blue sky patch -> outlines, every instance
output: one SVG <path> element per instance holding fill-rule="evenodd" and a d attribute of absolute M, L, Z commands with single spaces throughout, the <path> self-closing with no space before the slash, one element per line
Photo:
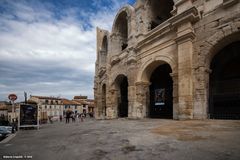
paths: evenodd
<path fill-rule="evenodd" d="M 23 100 L 23 92 L 25 91 L 32 95 L 56 96 L 60 96 L 71 99 L 76 95 L 86 95 L 93 99 L 93 85 L 96 56 L 96 26 L 110 30 L 115 16 L 117 12 L 123 5 L 136 3 L 132 0 L 125 0 L 121 1 L 115 0 L 20 0 L 0 0 L 0 7 L 0 61 L 0 100 L 7 100 L 8 93 L 17 93 L 19 100 Z"/>

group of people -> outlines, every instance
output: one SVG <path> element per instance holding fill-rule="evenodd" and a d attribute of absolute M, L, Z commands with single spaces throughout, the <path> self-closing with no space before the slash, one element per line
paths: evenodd
<path fill-rule="evenodd" d="M 84 112 L 85 113 L 80 113 L 74 114 L 74 112 L 70 111 L 66 111 L 65 116 L 63 117 L 61 114 L 59 117 L 60 122 L 64 121 L 63 120 L 63 118 L 67 119 L 66 120 L 66 123 L 70 123 L 70 118 L 72 122 L 76 122 L 76 120 L 82 122 L 83 122 L 85 117 L 86 117 L 86 113 Z M 48 116 L 49 123 L 53 123 L 53 116 Z M 90 116 L 91 118 L 91 115 Z"/>
<path fill-rule="evenodd" d="M 74 121 L 75 123 L 76 119 L 77 119 L 82 122 L 83 122 L 85 117 L 86 117 L 86 113 L 84 113 L 78 114 L 80 113 L 76 114 L 72 113 L 74 112 L 68 111 L 66 113 L 66 117 L 65 115 L 66 119 L 66 123 L 69 123 L 71 118 L 73 123 Z"/>

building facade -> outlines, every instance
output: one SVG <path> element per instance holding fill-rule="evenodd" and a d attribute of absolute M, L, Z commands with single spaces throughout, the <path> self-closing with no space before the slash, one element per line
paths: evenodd
<path fill-rule="evenodd" d="M 41 112 L 43 112 L 47 113 L 47 116 L 54 117 L 57 119 L 61 116 L 63 116 L 63 106 L 62 99 L 60 98 L 53 97 L 37 96 L 30 96 L 30 99 L 28 100 L 36 102 L 39 108 L 40 113 Z"/>
<path fill-rule="evenodd" d="M 179 119 L 205 119 L 209 118 L 232 119 L 240 119 L 240 52 L 240 5 L 239 0 L 138 0 L 133 6 L 127 5 L 119 10 L 114 20 L 112 30 L 109 31 L 97 28 L 97 56 L 95 76 L 94 92 L 96 104 L 95 117 L 111 119 L 120 117 L 139 118 L 149 117 Z"/>
<path fill-rule="evenodd" d="M 14 103 L 14 105 L 11 104 L 13 103 L 5 101 L 1 101 L 0 104 L 0 114 L 1 120 L 4 120 L 9 122 L 10 123 L 14 120 L 19 118 L 19 114 L 20 108 L 21 103 Z"/>
<path fill-rule="evenodd" d="M 87 99 L 88 110 L 88 114 L 89 113 L 93 115 L 94 113 L 95 105 L 95 101 L 92 99 Z"/>
<path fill-rule="evenodd" d="M 64 107 L 63 111 L 63 115 L 65 116 L 67 111 L 71 110 L 70 111 L 74 114 L 77 115 L 75 114 L 79 114 L 83 113 L 83 108 L 84 108 L 82 103 L 72 100 L 63 99 L 63 107 Z"/>
<path fill-rule="evenodd" d="M 75 101 L 81 104 L 82 106 L 82 112 L 84 113 L 88 113 L 92 111 L 93 109 L 93 108 L 90 102 L 89 101 L 88 97 L 86 96 L 74 96 L 73 102 L 74 101 Z"/>

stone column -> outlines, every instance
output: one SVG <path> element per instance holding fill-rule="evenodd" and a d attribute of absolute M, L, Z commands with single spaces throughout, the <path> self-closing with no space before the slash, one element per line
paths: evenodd
<path fill-rule="evenodd" d="M 135 6 L 136 22 L 135 32 L 135 36 L 137 40 L 137 41 L 141 41 L 144 37 L 144 35 L 148 32 L 148 28 L 147 26 L 148 22 L 147 15 L 146 11 L 147 12 L 146 8 L 144 8 L 144 4 L 147 3 L 143 0 L 139 1 L 138 1 L 136 6 Z"/>
<path fill-rule="evenodd" d="M 112 53 L 114 55 L 120 52 L 121 50 L 121 45 L 119 45 L 120 41 L 119 36 L 120 38 L 120 35 L 116 33 L 112 33 L 110 37 L 110 42 L 109 47 L 110 45 L 110 49 L 109 53 Z"/>
<path fill-rule="evenodd" d="M 94 88 L 94 97 L 95 103 L 94 114 L 96 119 L 98 119 L 98 101 L 97 103 L 98 95 L 98 90 L 96 81 L 97 81 L 96 77 L 95 76 L 94 86 L 93 90 Z"/>
<path fill-rule="evenodd" d="M 179 112 L 178 101 L 178 74 L 176 73 L 171 73 L 170 76 L 172 77 L 173 83 L 173 94 L 172 92 L 173 96 L 172 94 L 173 98 L 173 119 L 178 119 Z"/>
<path fill-rule="evenodd" d="M 109 92 L 107 99 L 107 114 L 106 118 L 109 119 L 117 118 L 118 112 L 118 90 L 114 89 L 111 89 Z"/>
<path fill-rule="evenodd" d="M 101 91 L 99 86 L 97 86 L 94 90 L 94 96 L 96 104 L 96 106 L 94 110 L 95 114 L 95 118 L 98 119 L 102 119 L 101 109 L 102 105 L 101 96 Z"/>
<path fill-rule="evenodd" d="M 178 110 L 179 114 L 178 118 L 181 119 L 192 119 L 193 117 L 193 69 L 192 65 L 193 47 L 193 43 L 192 41 L 194 37 L 193 28 L 192 30 L 192 25 L 189 21 L 185 23 L 180 25 L 177 29 L 177 37 L 176 41 L 178 45 Z"/>
<path fill-rule="evenodd" d="M 194 105 L 194 109 L 193 111 L 194 115 L 194 119 L 206 119 L 208 116 L 208 106 L 209 88 L 209 75 L 211 71 L 212 70 L 210 70 L 204 66 L 200 66 L 202 67 L 198 67 L 195 71 L 195 83 L 194 89 L 195 87 Z"/>
<path fill-rule="evenodd" d="M 130 118 L 134 118 L 133 113 L 134 104 L 135 100 L 135 88 L 137 87 L 133 86 L 128 86 L 128 117 Z"/>
<path fill-rule="evenodd" d="M 136 118 L 144 118 L 148 116 L 149 108 L 149 101 L 150 103 L 149 97 L 150 99 L 149 91 L 149 87 L 150 83 L 148 82 L 136 82 L 136 99 L 135 104 L 133 110 L 133 117 Z"/>
<path fill-rule="evenodd" d="M 177 32 L 176 42 L 178 46 L 178 102 L 178 118 L 181 119 L 192 119 L 193 117 L 193 86 L 194 88 L 193 79 L 193 45 L 193 41 L 195 37 L 194 29 L 193 28 L 192 23 L 193 23 L 199 20 L 199 14 L 197 8 L 193 6 L 192 1 L 193 0 L 179 0 L 175 3 L 176 11 L 177 9 L 177 14 L 172 20 L 172 25 L 176 28 Z"/>
<path fill-rule="evenodd" d="M 128 41 L 127 39 L 128 43 L 128 47 L 133 46 L 134 46 L 136 39 L 135 41 L 135 37 L 134 34 L 135 36 L 136 27 L 135 18 L 135 14 L 133 13 L 132 15 L 127 17 L 128 25 Z"/>
<path fill-rule="evenodd" d="M 133 48 L 129 48 L 129 51 L 127 59 L 127 64 L 128 80 L 128 112 L 128 117 L 130 118 L 134 118 L 134 104 L 136 100 L 136 88 L 135 84 L 136 78 L 137 68 L 136 53 L 134 49 Z"/>

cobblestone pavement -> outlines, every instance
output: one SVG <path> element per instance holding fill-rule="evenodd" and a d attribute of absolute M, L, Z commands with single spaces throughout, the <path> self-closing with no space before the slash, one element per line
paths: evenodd
<path fill-rule="evenodd" d="M 84 122 L 79 122 L 67 124 L 63 123 L 48 124 L 44 125 L 38 130 L 25 130 L 19 131 L 15 137 L 7 143 L 0 145 L 0 154 L 2 159 L 5 156 L 29 156 L 36 160 L 86 160 L 177 160 L 240 160 L 240 121 L 227 121 L 217 120 L 195 121 L 180 121 L 156 119 L 130 120 L 125 119 L 109 120 L 98 120 L 88 119 Z"/>

